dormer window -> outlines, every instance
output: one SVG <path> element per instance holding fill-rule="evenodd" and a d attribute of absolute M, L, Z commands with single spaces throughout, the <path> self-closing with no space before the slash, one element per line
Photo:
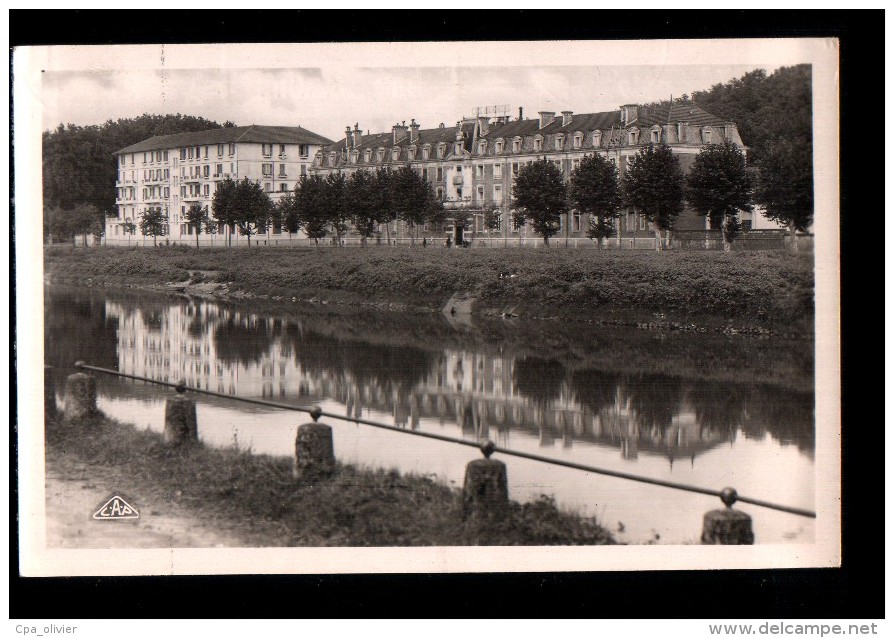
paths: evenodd
<path fill-rule="evenodd" d="M 400 147 L 394 147 L 392 151 L 392 161 L 396 161 L 399 160 L 401 150 Z"/>
<path fill-rule="evenodd" d="M 376 161 L 378 162 L 382 162 L 384 158 L 384 154 L 385 152 L 383 148 L 381 148 L 377 150 L 376 157 Z"/>
<path fill-rule="evenodd" d="M 359 151 L 354 150 L 351 154 L 350 160 L 352 164 L 356 164 L 358 162 L 359 156 Z"/>
<path fill-rule="evenodd" d="M 599 147 L 601 146 L 602 136 L 602 131 L 595 131 L 593 134 L 593 146 L 595 147 Z"/>
<path fill-rule="evenodd" d="M 487 142 L 485 141 L 480 141 L 478 147 L 478 151 L 480 155 L 486 154 L 487 150 Z"/>
<path fill-rule="evenodd" d="M 446 151 L 446 144 L 440 144 L 438 147 L 437 151 L 438 159 L 443 159 L 445 155 Z"/>
<path fill-rule="evenodd" d="M 542 150 L 543 142 L 543 138 L 540 136 L 536 136 L 534 139 L 534 151 L 540 151 Z"/>
<path fill-rule="evenodd" d="M 639 130 L 637 129 L 633 129 L 628 132 L 628 144 L 633 146 L 638 144 Z"/>
<path fill-rule="evenodd" d="M 573 147 L 577 149 L 582 147 L 583 134 L 581 133 L 576 133 L 573 137 Z"/>
<path fill-rule="evenodd" d="M 408 159 L 413 162 L 416 158 L 416 154 L 417 150 L 415 146 L 413 146 L 408 149 Z"/>
<path fill-rule="evenodd" d="M 709 126 L 702 129 L 703 144 L 712 144 L 712 130 Z"/>
<path fill-rule="evenodd" d="M 334 153 L 330 153 L 328 157 L 328 166 L 333 167 L 335 164 L 336 154 Z"/>
<path fill-rule="evenodd" d="M 661 139 L 661 131 L 660 127 L 656 127 L 652 128 L 650 132 L 651 137 L 650 138 L 651 143 L 656 144 L 660 143 Z"/>
<path fill-rule="evenodd" d="M 371 161 L 372 155 L 372 150 L 368 148 L 365 152 L 365 159 L 364 161 L 368 163 Z"/>
<path fill-rule="evenodd" d="M 557 135 L 554 141 L 555 150 L 563 150 L 564 146 L 565 140 L 563 135 Z"/>
<path fill-rule="evenodd" d="M 423 160 L 429 160 L 430 158 L 430 145 L 426 144 L 427 145 L 424 145 L 422 150 L 423 156 Z"/>
<path fill-rule="evenodd" d="M 521 138 L 517 138 L 513 139 L 513 153 L 517 153 L 521 151 L 521 146 L 522 142 Z"/>
<path fill-rule="evenodd" d="M 495 142 L 495 153 L 499 154 L 503 152 L 504 148 L 504 142 L 502 139 Z"/>

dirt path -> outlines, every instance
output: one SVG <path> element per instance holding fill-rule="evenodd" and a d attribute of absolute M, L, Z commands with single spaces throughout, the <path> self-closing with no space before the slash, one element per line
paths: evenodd
<path fill-rule="evenodd" d="M 48 549 L 71 548 L 83 549 L 102 548 L 173 548 L 228 547 L 245 545 L 239 539 L 223 530 L 216 530 L 192 517 L 185 508 L 170 500 L 154 497 L 133 485 L 128 485 L 127 477 L 116 476 L 107 470 L 93 468 L 63 455 L 55 456 L 48 453 L 46 463 L 46 540 Z M 92 514 L 113 495 L 121 495 L 139 511 L 139 519 L 95 520 Z"/>

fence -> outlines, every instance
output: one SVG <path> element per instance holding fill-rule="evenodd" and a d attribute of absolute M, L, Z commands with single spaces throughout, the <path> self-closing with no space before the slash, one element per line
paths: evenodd
<path fill-rule="evenodd" d="M 166 401 L 164 439 L 170 446 L 198 442 L 195 402 L 184 395 L 188 392 L 281 409 L 308 413 L 313 421 L 298 427 L 292 473 L 296 479 L 330 475 L 336 466 L 331 427 L 318 422 L 323 417 L 476 448 L 482 452 L 485 458 L 472 461 L 467 465 L 463 490 L 463 517 L 478 525 L 489 525 L 502 516 L 508 504 L 508 484 L 506 464 L 491 458 L 494 453 L 580 470 L 591 473 L 678 490 L 719 497 L 726 508 L 708 511 L 704 517 L 701 539 L 703 544 L 752 544 L 754 540 L 750 516 L 732 508 L 736 501 L 805 517 L 816 518 L 815 512 L 739 495 L 734 488 L 711 489 L 631 474 L 499 447 L 490 440 L 481 443 L 434 433 L 405 429 L 366 419 L 325 412 L 318 407 L 308 408 L 261 399 L 234 396 L 186 386 L 185 382 L 172 383 L 90 365 L 80 361 L 75 363 L 76 373 L 66 377 L 63 417 L 65 422 L 74 423 L 97 415 L 95 377 L 84 372 L 88 371 L 121 377 L 176 389 L 176 395 Z M 48 418 L 56 418 L 55 391 L 51 368 L 45 369 L 45 408 Z"/>

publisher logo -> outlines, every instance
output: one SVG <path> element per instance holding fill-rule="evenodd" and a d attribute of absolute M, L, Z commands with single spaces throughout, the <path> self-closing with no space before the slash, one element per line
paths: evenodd
<path fill-rule="evenodd" d="M 108 520 L 139 519 L 139 513 L 136 508 L 119 495 L 114 495 L 101 505 L 93 515 L 93 518 L 99 520 Z"/>

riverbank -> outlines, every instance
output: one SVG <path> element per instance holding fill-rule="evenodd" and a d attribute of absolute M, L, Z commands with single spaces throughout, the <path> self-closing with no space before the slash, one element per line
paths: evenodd
<path fill-rule="evenodd" d="M 640 252 L 552 249 L 508 250 L 475 250 L 411 247 L 201 249 L 174 246 L 154 248 L 47 248 L 43 263 L 48 280 L 83 285 L 171 290 L 224 299 L 268 299 L 274 301 L 411 312 L 436 312 L 456 306 L 479 316 L 509 316 L 524 319 L 560 319 L 668 330 L 786 336 L 813 336 L 813 256 L 779 251 L 690 252 Z M 448 304 L 458 294 L 468 295 L 472 302 Z"/>
<path fill-rule="evenodd" d="M 331 477 L 313 482 L 293 480 L 290 459 L 230 449 L 217 449 L 198 444 L 171 448 L 157 434 L 101 416 L 76 425 L 48 422 L 46 430 L 47 467 L 77 467 L 80 474 L 94 478 L 94 486 L 102 492 L 119 490 L 133 500 L 143 520 L 163 530 L 172 510 L 188 512 L 192 519 L 202 521 L 203 529 L 215 531 L 210 539 L 199 529 L 193 529 L 186 542 L 207 546 L 285 547 L 294 546 L 428 546 L 451 545 L 579 545 L 613 544 L 613 537 L 594 520 L 559 510 L 550 499 L 525 504 L 511 503 L 505 525 L 483 533 L 466 527 L 461 520 L 459 491 L 424 476 L 402 475 L 394 471 L 374 470 L 339 464 Z"/>

